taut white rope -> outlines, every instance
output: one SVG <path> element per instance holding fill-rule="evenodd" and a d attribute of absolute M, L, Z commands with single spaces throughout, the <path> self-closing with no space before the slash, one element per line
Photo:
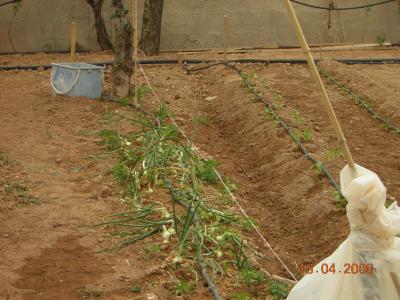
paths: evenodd
<path fill-rule="evenodd" d="M 241 212 L 249 221 L 251 225 L 256 232 L 264 243 L 271 251 L 276 258 L 290 275 L 294 279 L 295 283 L 297 280 L 295 276 L 286 265 L 276 252 L 268 242 L 261 232 L 255 225 L 250 218 L 240 203 L 223 180 L 219 172 L 214 168 L 214 170 L 222 184 L 232 199 L 236 204 Z M 164 103 L 158 96 L 155 92 L 146 75 L 142 66 L 137 59 L 137 62 L 146 82 L 152 93 L 160 104 Z M 193 145 L 193 144 L 189 138 L 185 133 L 178 125 L 171 114 L 167 111 L 168 116 L 172 122 L 183 136 Z M 193 147 L 193 150 L 204 159 L 207 159 L 201 152 L 197 150 L 197 147 Z"/>

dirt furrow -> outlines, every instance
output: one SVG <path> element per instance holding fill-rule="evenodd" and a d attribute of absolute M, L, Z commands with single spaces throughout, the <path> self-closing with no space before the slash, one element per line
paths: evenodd
<path fill-rule="evenodd" d="M 326 69 L 338 79 L 349 87 L 354 92 L 359 95 L 364 97 L 376 111 L 380 113 L 384 117 L 389 119 L 399 127 L 400 125 L 400 100 L 399 102 L 400 90 L 398 84 L 400 77 L 399 73 L 400 69 L 400 65 L 382 65 L 350 66 L 335 62 L 327 62 L 329 61 L 321 63 L 321 66 Z"/>
<path fill-rule="evenodd" d="M 389 196 L 399 195 L 400 189 L 400 181 L 394 180 L 398 175 L 400 171 L 400 163 L 398 159 L 400 154 L 400 140 L 397 135 L 383 128 L 379 122 L 375 120 L 363 109 L 355 105 L 349 97 L 336 88 L 328 85 L 328 92 L 330 96 L 335 110 L 341 123 L 356 162 L 378 173 L 387 186 Z M 274 88 L 278 89 L 291 105 L 295 107 L 304 115 L 305 119 L 311 120 L 314 129 L 318 127 L 318 138 L 322 140 L 322 145 L 326 145 L 327 149 L 334 147 L 336 142 L 334 137 L 332 128 L 322 108 L 319 94 L 315 91 L 315 87 L 307 68 L 303 66 L 280 67 L 270 66 L 260 75 L 264 77 L 272 84 Z M 340 170 L 341 164 L 331 165 L 336 175 Z M 320 152 L 320 157 L 324 154 Z"/>
<path fill-rule="evenodd" d="M 230 176 L 239 183 L 238 194 L 249 214 L 260 226 L 267 238 L 278 252 L 295 271 L 302 262 L 315 262 L 334 249 L 347 233 L 343 226 L 336 225 L 346 223 L 342 213 L 338 210 L 333 201 L 333 190 L 325 181 L 321 183 L 312 169 L 312 165 L 297 149 L 283 130 L 267 120 L 263 105 L 252 101 L 252 96 L 242 88 L 240 76 L 229 69 L 222 66 L 203 72 L 209 96 L 218 97 L 210 102 L 206 100 L 198 105 L 210 119 L 210 124 L 202 126 L 197 143 L 199 147 L 220 161 L 223 173 Z"/>

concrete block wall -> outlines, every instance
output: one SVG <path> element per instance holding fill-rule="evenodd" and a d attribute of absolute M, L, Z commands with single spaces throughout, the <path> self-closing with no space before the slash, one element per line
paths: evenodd
<path fill-rule="evenodd" d="M 298 45 L 283 4 L 282 0 L 164 0 L 165 4 L 162 27 L 161 49 L 165 51 L 174 50 L 193 50 L 221 48 L 223 40 L 223 16 L 228 14 L 230 29 L 230 46 L 235 47 L 251 47 L 263 45 Z M 78 25 L 77 43 L 82 50 L 98 50 L 91 9 L 84 0 L 23 0 L 22 6 L 14 18 L 11 5 L 0 7 L 0 52 L 13 52 L 8 36 L 8 32 L 11 20 L 11 36 L 17 52 L 58 51 L 65 51 L 69 49 L 69 33 L 71 20 L 74 16 Z M 301 6 L 294 4 L 309 43 L 368 43 L 375 42 L 377 36 L 385 36 L 387 41 L 400 42 L 400 1 L 398 1 L 368 9 L 332 12 L 328 29 L 329 12 Z M 105 0 L 103 15 L 107 24 L 109 34 L 113 36 L 111 21 L 111 0 Z M 336 0 L 338 6 L 351 6 L 372 3 L 379 0 Z M 310 4 L 328 6 L 330 0 L 301 0 Z M 143 10 L 143 0 L 139 0 L 140 14 Z M 125 0 L 126 7 L 130 9 L 130 0 Z"/>

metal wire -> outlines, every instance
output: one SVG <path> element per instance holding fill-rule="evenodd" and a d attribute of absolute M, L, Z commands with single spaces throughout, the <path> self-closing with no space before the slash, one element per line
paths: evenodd
<path fill-rule="evenodd" d="M 232 199 L 236 204 L 243 215 L 249 220 L 252 227 L 257 233 L 266 246 L 270 249 L 273 254 L 293 279 L 296 282 L 298 282 L 297 278 L 290 270 L 279 256 L 268 242 L 261 232 L 251 220 L 237 198 L 233 194 L 229 188 L 225 183 L 220 173 L 214 167 L 214 171 L 222 184 Z M 138 62 L 139 67 L 144 77 L 146 82 L 153 94 L 160 104 L 163 104 L 163 102 L 158 96 L 155 92 L 148 79 L 139 61 Z M 189 138 L 184 132 L 178 125 L 171 114 L 167 111 L 168 116 L 172 122 L 176 127 L 181 134 L 190 142 L 192 141 Z M 193 150 L 200 156 L 204 159 L 207 159 L 201 152 L 197 150 L 197 147 L 194 147 L 193 142 L 192 144 Z"/>
<path fill-rule="evenodd" d="M 339 7 L 324 7 L 310 4 L 306 3 L 296 0 L 291 0 L 291 2 L 304 6 L 316 9 L 326 10 L 333 11 L 340 11 L 353 10 L 367 8 L 385 4 L 396 1 L 398 0 L 388 0 L 370 4 L 366 5 L 349 7 L 337 8 Z"/>

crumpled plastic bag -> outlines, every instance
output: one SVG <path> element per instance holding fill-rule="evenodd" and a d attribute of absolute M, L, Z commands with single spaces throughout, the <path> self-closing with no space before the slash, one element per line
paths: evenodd
<path fill-rule="evenodd" d="M 340 172 L 340 180 L 342 193 L 348 199 L 347 214 L 351 229 L 350 235 L 338 248 L 333 254 L 315 266 L 292 289 L 286 300 L 400 300 L 400 239 L 396 237 L 400 232 L 400 209 L 395 202 L 389 207 L 385 208 L 386 194 L 386 189 L 377 175 L 373 172 L 356 164 L 356 172 L 347 166 Z"/>

